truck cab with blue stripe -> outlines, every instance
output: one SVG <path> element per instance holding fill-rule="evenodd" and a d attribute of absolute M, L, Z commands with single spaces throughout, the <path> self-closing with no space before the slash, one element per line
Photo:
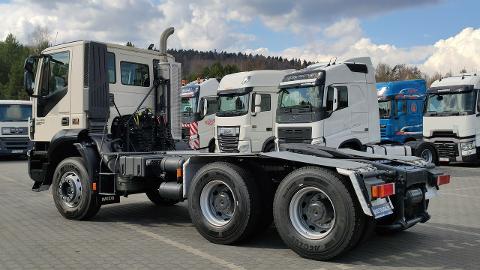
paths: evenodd
<path fill-rule="evenodd" d="M 398 81 L 376 83 L 379 105 L 380 121 L 381 141 L 384 143 L 398 143 L 402 144 L 409 141 L 413 141 L 422 138 L 422 130 L 423 122 L 422 118 L 426 89 L 426 84 L 425 80 L 408 80 L 404 81 Z"/>

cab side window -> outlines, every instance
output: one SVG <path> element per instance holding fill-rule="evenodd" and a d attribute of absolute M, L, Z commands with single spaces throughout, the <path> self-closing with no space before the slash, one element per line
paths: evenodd
<path fill-rule="evenodd" d="M 261 112 L 271 111 L 271 95 L 269 94 L 260 94 L 261 98 Z"/>
<path fill-rule="evenodd" d="M 149 87 L 150 83 L 149 66 L 145 64 L 142 64 L 122 61 L 120 64 L 121 72 L 121 82 L 123 85 L 136 86 Z"/>
<path fill-rule="evenodd" d="M 211 115 L 216 113 L 217 111 L 217 106 L 218 108 L 217 102 L 217 98 L 215 97 L 207 97 L 206 99 L 208 103 L 207 104 L 207 111 L 206 115 Z"/>
<path fill-rule="evenodd" d="M 477 112 L 480 113 L 480 90 L 477 90 Z"/>
<path fill-rule="evenodd" d="M 66 52 L 61 52 L 52 54 L 48 57 L 44 57 L 42 65 L 41 82 L 39 94 L 42 98 L 37 102 L 38 105 L 37 114 L 40 118 L 46 116 L 51 109 L 66 95 L 68 88 L 69 67 L 70 55 L 68 51 Z"/>
<path fill-rule="evenodd" d="M 115 84 L 116 82 L 116 75 L 115 58 L 115 54 L 111 52 L 107 52 L 106 60 L 108 77 L 110 85 L 111 84 Z"/>
<path fill-rule="evenodd" d="M 337 110 L 343 109 L 348 107 L 348 90 L 346 86 L 335 86 L 335 88 L 337 88 L 338 93 Z M 334 99 L 334 87 L 330 86 L 329 86 L 327 91 L 326 100 L 326 111 L 331 112 L 333 111 Z"/>

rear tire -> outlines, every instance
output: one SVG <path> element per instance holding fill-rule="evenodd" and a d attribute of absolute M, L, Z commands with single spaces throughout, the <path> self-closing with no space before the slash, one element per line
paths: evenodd
<path fill-rule="evenodd" d="M 83 161 L 80 157 L 70 157 L 60 162 L 55 170 L 52 183 L 52 194 L 55 205 L 61 215 L 68 219 L 79 220 L 84 220 L 94 217 L 99 210 L 101 205 L 92 189 L 92 185 L 89 179 L 88 173 Z"/>
<path fill-rule="evenodd" d="M 428 162 L 433 163 L 438 166 L 439 162 L 438 156 L 434 146 L 428 143 L 422 143 L 418 145 L 418 146 L 415 150 L 414 155 L 423 159 Z"/>
<path fill-rule="evenodd" d="M 274 221 L 281 238 L 289 247 L 302 257 L 318 260 L 327 260 L 335 257 L 352 248 L 359 240 L 365 224 L 365 217 L 353 194 L 339 176 L 333 172 L 318 167 L 305 167 L 296 170 L 289 174 L 280 184 L 275 194 L 274 207 Z"/>
<path fill-rule="evenodd" d="M 192 222 L 200 234 L 209 241 L 219 244 L 230 244 L 238 242 L 247 238 L 253 234 L 257 225 L 260 221 L 261 215 L 261 206 L 258 188 L 253 179 L 246 171 L 235 165 L 224 162 L 215 162 L 205 166 L 198 171 L 194 177 L 190 186 L 188 197 L 188 208 Z"/>

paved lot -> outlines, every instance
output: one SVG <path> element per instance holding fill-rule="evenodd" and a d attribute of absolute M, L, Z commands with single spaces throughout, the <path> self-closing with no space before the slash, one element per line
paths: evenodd
<path fill-rule="evenodd" d="M 0 269 L 119 269 L 290 269 L 427 269 L 477 269 L 480 264 L 480 196 L 480 167 L 461 166 L 441 168 L 453 174 L 452 184 L 441 190 L 441 197 L 436 198 L 431 204 L 432 219 L 426 224 L 422 224 L 394 236 L 375 236 L 367 243 L 333 262 L 319 262 L 300 258 L 283 244 L 274 228 L 269 229 L 266 233 L 247 243 L 236 246 L 224 246 L 211 244 L 200 236 L 190 222 L 185 203 L 171 207 L 155 207 L 141 194 L 122 199 L 122 203 L 103 207 L 93 221 L 78 222 L 65 220 L 57 212 L 53 204 L 50 192 L 35 193 L 30 191 L 32 183 L 27 174 L 26 161 L 0 161 Z"/>

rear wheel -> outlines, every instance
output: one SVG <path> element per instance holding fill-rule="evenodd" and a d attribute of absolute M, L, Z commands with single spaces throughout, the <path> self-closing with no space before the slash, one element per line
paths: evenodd
<path fill-rule="evenodd" d="M 52 192 L 55 205 L 58 210 L 65 218 L 69 219 L 82 220 L 92 218 L 99 210 L 101 205 L 93 191 L 91 182 L 89 180 L 88 174 L 82 159 L 78 157 L 72 157 L 66 159 L 59 163 L 54 173 L 52 184 Z"/>
<path fill-rule="evenodd" d="M 191 184 L 188 196 L 188 207 L 191 219 L 199 233 L 208 240 L 214 243 L 223 244 L 231 244 L 247 238 L 255 231 L 256 225 L 260 222 L 261 210 L 258 188 L 255 184 L 252 177 L 243 169 L 235 165 L 223 162 L 216 162 L 207 165 L 200 169 L 194 177 Z"/>
<path fill-rule="evenodd" d="M 438 164 L 438 158 L 436 150 L 433 145 L 432 145 L 428 143 L 423 143 L 419 145 L 418 146 L 415 150 L 415 156 L 419 157 L 430 163 Z"/>
<path fill-rule="evenodd" d="M 348 250 L 358 242 L 365 225 L 365 217 L 352 194 L 339 176 L 332 172 L 324 169 L 313 167 L 304 167 L 289 174 L 280 184 L 275 194 L 274 207 L 274 216 L 275 224 L 281 237 L 287 245 L 302 257 L 319 260 L 328 260 Z"/>

